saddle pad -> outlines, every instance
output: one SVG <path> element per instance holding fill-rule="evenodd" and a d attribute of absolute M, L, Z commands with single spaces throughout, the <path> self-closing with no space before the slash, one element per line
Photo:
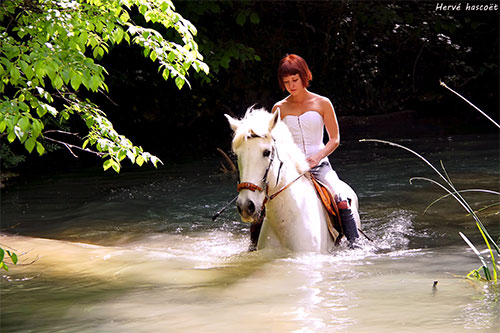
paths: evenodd
<path fill-rule="evenodd" d="M 328 188 L 323 184 L 319 181 L 313 177 L 311 177 L 314 186 L 316 190 L 318 195 L 328 212 L 329 218 L 327 222 L 328 229 L 337 246 L 341 238 L 340 236 L 343 234 L 341 225 L 340 216 L 337 204 L 335 200 L 334 201 L 334 196 Z"/>

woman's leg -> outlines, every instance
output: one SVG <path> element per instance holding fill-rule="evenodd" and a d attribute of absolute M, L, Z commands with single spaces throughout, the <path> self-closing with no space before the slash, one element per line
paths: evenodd
<path fill-rule="evenodd" d="M 352 209 L 351 208 L 351 202 L 350 198 L 344 197 L 345 191 L 342 190 L 345 185 L 339 178 L 336 172 L 333 170 L 328 162 L 324 162 L 310 171 L 314 176 L 314 177 L 327 186 L 335 197 L 335 198 L 339 211 L 343 232 L 349 242 L 350 246 L 354 248 L 354 243 L 359 236 L 358 230 L 357 229 L 356 218 Z"/>

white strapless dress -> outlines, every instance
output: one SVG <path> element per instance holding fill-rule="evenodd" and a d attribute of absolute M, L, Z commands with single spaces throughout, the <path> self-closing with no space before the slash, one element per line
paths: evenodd
<path fill-rule="evenodd" d="M 324 124 L 323 117 L 317 111 L 308 111 L 299 116 L 288 115 L 283 118 L 283 120 L 289 129 L 296 144 L 308 158 L 324 148 L 323 138 L 324 128 Z M 323 159 L 327 161 L 327 158 Z"/>

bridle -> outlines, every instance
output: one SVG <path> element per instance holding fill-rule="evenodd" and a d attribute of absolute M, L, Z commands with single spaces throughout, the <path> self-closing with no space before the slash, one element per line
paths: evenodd
<path fill-rule="evenodd" d="M 276 155 L 280 163 L 280 164 L 276 181 L 276 184 L 279 184 L 280 174 L 283 163 L 280 158 L 275 144 L 272 145 L 271 151 L 270 160 L 263 177 L 261 181 L 262 186 L 260 186 L 250 182 L 242 182 L 237 185 L 237 191 L 239 192 L 242 190 L 247 189 L 253 192 L 257 191 L 260 192 L 264 192 L 265 197 L 263 205 L 272 200 L 281 193 L 289 187 L 300 178 L 306 174 L 309 170 L 302 173 L 292 181 L 284 186 L 280 189 L 271 195 L 269 195 L 269 186 L 268 177 L 269 171 L 274 161 Z M 273 143 L 275 140 L 273 137 Z"/>

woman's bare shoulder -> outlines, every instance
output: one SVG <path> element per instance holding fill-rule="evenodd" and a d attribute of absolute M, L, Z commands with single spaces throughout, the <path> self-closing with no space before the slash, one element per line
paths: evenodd
<path fill-rule="evenodd" d="M 313 99 L 313 104 L 317 107 L 317 111 L 323 115 L 325 115 L 325 112 L 329 112 L 329 111 L 333 110 L 333 106 L 329 98 L 318 94 L 314 94 Z"/>
<path fill-rule="evenodd" d="M 328 104 L 329 102 L 331 105 L 331 102 L 329 98 L 312 92 L 314 100 L 319 103 L 323 104 L 324 103 Z"/>
<path fill-rule="evenodd" d="M 273 113 L 277 108 L 280 108 L 280 110 L 287 109 L 288 106 L 288 102 L 286 98 L 275 103 L 272 109 Z"/>

